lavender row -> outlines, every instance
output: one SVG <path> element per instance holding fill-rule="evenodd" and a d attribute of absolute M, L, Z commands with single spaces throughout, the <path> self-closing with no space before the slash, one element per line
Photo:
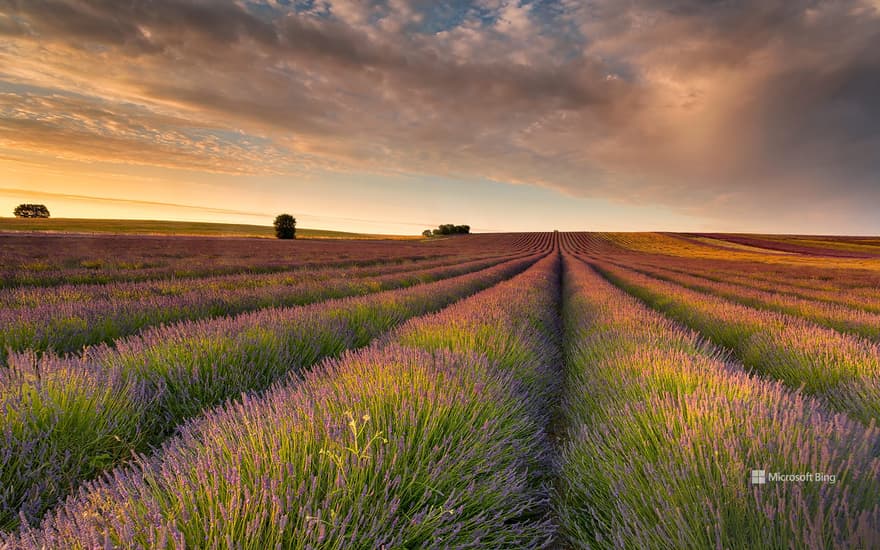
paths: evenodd
<path fill-rule="evenodd" d="M 84 346 L 109 342 L 151 326 L 193 319 L 231 315 L 263 308 L 300 305 L 332 298 L 363 294 L 425 282 L 486 267 L 506 258 L 475 259 L 461 264 L 449 261 L 387 267 L 380 269 L 304 271 L 264 276 L 241 276 L 143 284 L 114 284 L 100 290 L 89 284 L 86 288 L 64 287 L 53 289 L 42 288 L 28 293 L 55 296 L 79 297 L 81 301 L 50 301 L 39 307 L 0 309 L 0 363 L 4 362 L 6 351 L 53 351 L 57 353 L 79 352 Z"/>
<path fill-rule="evenodd" d="M 818 296 L 835 301 L 842 299 L 844 304 L 859 307 L 860 299 L 875 305 L 880 294 L 880 271 L 872 267 L 870 262 L 814 258 L 796 255 L 777 255 L 766 249 L 763 253 L 738 256 L 735 249 L 718 248 L 711 245 L 706 250 L 714 251 L 708 256 L 693 255 L 693 244 L 702 244 L 678 236 L 655 249 L 643 246 L 643 252 L 611 247 L 610 242 L 603 246 L 597 242 L 600 238 L 591 234 L 574 233 L 565 235 L 567 249 L 583 253 L 604 256 L 613 256 L 642 263 L 647 262 L 682 272 L 717 274 L 727 279 L 732 276 L 752 284 L 760 284 L 764 290 L 773 290 L 778 287 L 807 294 L 808 299 Z M 682 244 L 677 248 L 669 245 L 677 241 Z"/>
<path fill-rule="evenodd" d="M 558 488 L 554 500 L 564 543 L 574 548 L 872 548 L 880 545 L 880 433 L 839 414 L 831 414 L 821 402 L 744 372 L 741 366 L 726 362 L 694 332 L 681 328 L 609 284 L 579 261 L 567 259 L 564 298 L 566 376 L 562 412 L 566 442 L 561 451 Z M 774 474 L 803 475 L 802 483 L 778 481 Z"/>
<path fill-rule="evenodd" d="M 656 267 L 662 267 L 681 273 L 689 273 L 720 282 L 732 282 L 763 290 L 778 291 L 810 299 L 816 299 L 864 309 L 871 311 L 880 311 L 880 289 L 875 271 L 850 267 L 826 268 L 820 270 L 803 266 L 784 266 L 751 262 L 736 262 L 724 261 L 708 262 L 686 261 L 670 261 L 664 258 L 650 262 Z"/>
<path fill-rule="evenodd" d="M 381 292 L 368 296 L 335 300 L 298 308 L 272 308 L 239 316 L 185 323 L 150 330 L 141 335 L 119 341 L 115 347 L 100 346 L 79 357 L 59 358 L 50 354 L 36 360 L 32 355 L 13 355 L 0 380 L 0 407 L 7 412 L 0 420 L 0 525 L 10 528 L 19 520 L 33 521 L 80 482 L 166 438 L 180 422 L 243 392 L 263 389 L 288 371 L 300 372 L 321 359 L 361 345 L 408 318 L 427 313 L 520 272 L 537 260 L 535 256 L 506 262 L 478 272 L 402 290 Z"/>
<path fill-rule="evenodd" d="M 0 234 L 0 288 L 23 286 L 50 286 L 73 283 L 99 283 L 174 278 L 191 278 L 234 273 L 249 274 L 279 272 L 302 267 L 374 265 L 395 261 L 417 260 L 464 254 L 502 254 L 540 250 L 547 247 L 551 238 L 550 234 L 491 234 L 464 236 L 452 239 L 416 240 L 308 240 L 283 241 L 272 239 L 129 235 Z"/>
<path fill-rule="evenodd" d="M 721 269 L 704 267 L 698 264 L 677 266 L 673 265 L 666 265 L 662 262 L 651 262 L 650 267 L 665 269 L 674 273 L 690 275 L 713 282 L 733 284 L 743 287 L 811 300 L 832 303 L 876 313 L 880 312 L 880 302 L 878 290 L 872 287 L 863 287 L 839 288 L 838 285 L 827 281 L 808 283 L 804 280 L 797 280 L 790 276 L 767 273 L 762 275 L 754 271 L 749 271 L 745 275 L 741 269 Z"/>
<path fill-rule="evenodd" d="M 259 398 L 247 396 L 187 425 L 156 454 L 91 483 L 49 516 L 38 530 L 27 529 L 5 541 L 9 548 L 82 548 L 105 547 L 176 548 L 524 548 L 547 546 L 555 531 L 549 519 L 547 401 L 558 381 L 557 362 L 558 255 L 549 256 L 521 275 L 432 316 L 412 320 L 379 344 L 322 365 L 299 380 L 291 379 Z"/>
<path fill-rule="evenodd" d="M 113 252 L 113 249 L 89 251 L 82 259 L 57 265 L 47 259 L 22 263 L 13 269 L 7 269 L 0 273 L 0 288 L 5 290 L 31 287 L 52 287 L 73 284 L 93 285 L 120 282 L 144 282 L 156 280 L 177 280 L 229 275 L 254 275 L 279 273 L 297 269 L 312 269 L 324 267 L 363 267 L 382 264 L 388 261 L 416 261 L 442 257 L 445 251 L 437 255 L 429 253 L 390 254 L 384 257 L 376 254 L 362 255 L 342 255 L 338 261 L 329 262 L 325 259 L 333 254 L 320 255 L 312 254 L 305 257 L 285 256 L 247 263 L 254 256 L 246 255 L 242 258 L 226 258 L 216 255 L 202 255 L 193 250 L 137 261 L 112 260 L 99 255 Z"/>
<path fill-rule="evenodd" d="M 608 264 L 595 263 L 598 268 L 615 284 L 675 319 L 700 332 L 717 344 L 731 350 L 743 364 L 759 373 L 781 380 L 791 387 L 822 398 L 835 410 L 845 412 L 866 423 L 880 420 L 880 350 L 877 345 L 857 337 L 819 326 L 800 318 L 780 313 L 752 308 Z"/>
<path fill-rule="evenodd" d="M 194 291 L 205 290 L 219 291 L 224 290 L 252 289 L 287 284 L 295 284 L 305 279 L 328 279 L 337 277 L 342 274 L 360 277 L 446 265 L 480 259 L 516 255 L 515 251 L 507 254 L 496 254 L 448 255 L 415 259 L 391 260 L 379 264 L 342 266 L 294 266 L 285 271 L 268 273 L 239 273 L 190 278 L 153 279 L 142 281 L 120 281 L 97 284 L 62 284 L 50 288 L 34 287 L 19 287 L 0 289 L 0 308 L 19 309 L 32 309 L 44 306 L 62 307 L 67 304 L 88 301 L 113 301 L 117 303 L 142 300 L 153 297 L 182 296 Z"/>
<path fill-rule="evenodd" d="M 825 303 L 873 313 L 880 313 L 880 289 L 872 286 L 845 286 L 826 280 L 806 287 L 803 280 L 798 281 L 792 274 L 775 274 L 770 272 L 762 274 L 752 269 L 740 269 L 746 266 L 734 264 L 737 269 L 706 267 L 699 263 L 687 263 L 681 264 L 665 261 L 645 261 L 633 258 L 624 263 L 667 272 L 676 275 L 685 275 L 701 279 L 703 284 L 707 282 L 744 288 L 750 291 L 761 291 L 778 295 L 783 298 L 793 298 L 819 302 L 824 307 Z M 838 277 L 848 276 L 852 279 L 859 278 L 850 270 L 839 269 Z"/>
<path fill-rule="evenodd" d="M 754 308 L 771 310 L 800 317 L 841 332 L 851 333 L 875 341 L 880 340 L 880 314 L 825 301 L 794 296 L 774 291 L 767 291 L 722 281 L 712 281 L 705 278 L 685 273 L 680 273 L 666 269 L 628 262 L 622 263 L 614 263 L 655 278 L 683 286 L 687 288 L 721 297 Z"/>

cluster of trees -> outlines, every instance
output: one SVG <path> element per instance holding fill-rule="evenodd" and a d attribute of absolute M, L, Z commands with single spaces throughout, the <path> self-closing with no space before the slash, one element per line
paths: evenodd
<path fill-rule="evenodd" d="M 432 230 L 430 229 L 425 230 L 422 234 L 426 237 L 442 235 L 470 234 L 470 225 L 443 224 L 438 226 L 438 228 Z"/>
<path fill-rule="evenodd" d="M 20 204 L 14 209 L 13 213 L 15 217 L 24 218 L 50 218 L 50 213 L 46 206 L 41 204 Z"/>
<path fill-rule="evenodd" d="M 296 219 L 292 216 L 288 214 L 279 214 L 274 221 L 275 232 L 278 239 L 295 239 L 296 229 Z"/>

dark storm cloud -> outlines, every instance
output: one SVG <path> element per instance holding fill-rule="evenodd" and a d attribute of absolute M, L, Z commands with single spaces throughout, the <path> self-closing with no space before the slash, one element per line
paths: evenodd
<path fill-rule="evenodd" d="M 25 21 L 29 30 L 39 37 L 54 40 L 62 39 L 77 45 L 84 43 L 99 43 L 109 45 L 130 45 L 148 52 L 155 51 L 143 30 L 152 27 L 163 30 L 165 40 L 198 35 L 208 40 L 227 43 L 245 35 L 252 39 L 272 42 L 275 36 L 273 27 L 254 18 L 234 4 L 167 0 L 137 0 L 130 2 L 120 2 L 113 0 L 3 0 L 0 7 L 9 17 Z"/>
<path fill-rule="evenodd" d="M 629 136 L 625 144 L 642 151 L 642 157 L 623 155 L 616 163 L 620 168 L 645 166 L 640 178 L 663 183 L 655 195 L 670 194 L 669 203 L 685 204 L 691 196 L 694 211 L 706 210 L 705 204 L 723 204 L 743 215 L 797 215 L 796 208 L 822 208 L 822 200 L 846 198 L 855 209 L 862 202 L 880 199 L 878 148 L 880 133 L 880 109 L 876 100 L 880 65 L 880 21 L 875 4 L 848 1 L 826 2 L 771 1 L 753 2 L 608 2 L 593 2 L 589 9 L 572 10 L 584 34 L 594 37 L 589 50 L 622 61 L 638 76 L 650 99 L 626 123 L 635 129 L 654 129 L 653 135 Z"/>
<path fill-rule="evenodd" d="M 574 195 L 607 197 L 629 202 L 666 204 L 697 215 L 762 216 L 780 209 L 813 208 L 825 199 L 857 209 L 879 197 L 880 103 L 880 22 L 876 3 L 852 0 L 830 1 L 566 1 L 529 4 L 499 0 L 481 0 L 449 13 L 422 1 L 393 0 L 385 2 L 325 1 L 299 11 L 275 2 L 0 0 L 1 78 L 9 83 L 79 92 L 88 98 L 62 108 L 77 113 L 93 103 L 126 119 L 134 104 L 143 126 L 162 127 L 162 132 L 132 132 L 117 124 L 84 126 L 67 116 L 45 118 L 46 110 L 31 109 L 25 120 L 3 115 L 2 128 L 18 132 L 4 145 L 96 156 L 103 141 L 117 158 L 130 158 L 140 142 L 166 164 L 215 166 L 226 153 L 253 173 L 303 161 L 322 168 L 473 176 L 549 186 Z M 224 137 L 204 152 L 190 143 L 194 127 L 205 135 L 225 129 L 254 137 L 254 143 L 271 143 L 262 159 L 258 148 L 241 146 Z M 163 125 L 149 122 L 150 117 L 165 118 Z"/>

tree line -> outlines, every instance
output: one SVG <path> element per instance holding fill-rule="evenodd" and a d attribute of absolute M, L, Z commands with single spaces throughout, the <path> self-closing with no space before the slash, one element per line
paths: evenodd
<path fill-rule="evenodd" d="M 441 224 L 435 229 L 426 229 L 422 234 L 423 236 L 427 237 L 434 236 L 447 235 L 470 234 L 470 225 Z"/>
<path fill-rule="evenodd" d="M 20 204 L 13 211 L 14 216 L 20 218 L 49 218 L 50 214 L 48 209 L 45 205 L 39 204 Z"/>

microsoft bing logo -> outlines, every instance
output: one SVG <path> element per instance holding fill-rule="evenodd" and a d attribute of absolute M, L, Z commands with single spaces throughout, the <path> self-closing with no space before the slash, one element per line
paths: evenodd
<path fill-rule="evenodd" d="M 755 469 L 750 471 L 750 481 L 751 485 L 763 485 L 772 482 L 820 483 L 835 484 L 839 481 L 837 474 L 829 474 L 821 472 L 809 472 L 789 473 L 773 472 L 767 473 L 764 469 L 759 470 Z"/>

